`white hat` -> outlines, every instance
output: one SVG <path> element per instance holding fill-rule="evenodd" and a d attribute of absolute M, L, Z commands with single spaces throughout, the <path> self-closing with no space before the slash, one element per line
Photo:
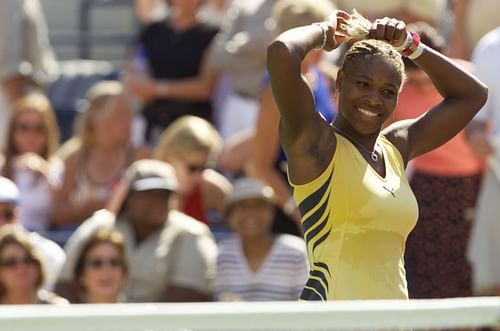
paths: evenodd
<path fill-rule="evenodd" d="M 232 192 L 229 195 L 226 200 L 226 205 L 231 205 L 244 200 L 256 198 L 266 200 L 274 203 L 274 191 L 272 188 L 261 181 L 253 178 L 246 177 L 246 178 L 237 179 L 234 183 Z"/>
<path fill-rule="evenodd" d="M 19 202 L 20 196 L 20 192 L 17 186 L 14 182 L 7 178 L 3 177 L 0 176 L 0 203 L 7 203 L 16 204 Z"/>
<path fill-rule="evenodd" d="M 150 159 L 145 159 L 133 162 L 128 169 L 125 176 L 129 183 L 132 191 L 144 191 L 156 189 L 161 189 L 171 191 L 178 191 L 179 185 L 177 177 L 174 168 L 169 164 L 162 161 Z"/>

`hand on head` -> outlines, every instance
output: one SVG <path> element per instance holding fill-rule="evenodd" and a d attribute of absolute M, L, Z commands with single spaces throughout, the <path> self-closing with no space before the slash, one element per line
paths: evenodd
<path fill-rule="evenodd" d="M 395 47 L 401 46 L 405 41 L 407 36 L 406 25 L 403 21 L 393 18 L 386 17 L 384 18 L 375 20 L 372 24 L 369 33 L 369 38 L 377 39 L 386 41 Z"/>
<path fill-rule="evenodd" d="M 339 46 L 344 42 L 349 39 L 347 31 L 349 23 L 349 19 L 352 17 L 346 11 L 336 10 L 328 17 L 327 22 L 333 32 L 329 37 L 323 49 L 327 51 L 331 51 Z"/>

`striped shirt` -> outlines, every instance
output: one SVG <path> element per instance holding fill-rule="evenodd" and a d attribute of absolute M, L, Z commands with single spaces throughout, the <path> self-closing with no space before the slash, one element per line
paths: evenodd
<path fill-rule="evenodd" d="M 233 300 L 252 301 L 264 301 L 297 300 L 308 278 L 308 265 L 305 244 L 301 238 L 285 234 L 277 235 L 272 248 L 257 272 L 251 271 L 243 251 L 241 242 L 238 236 L 234 234 L 220 242 L 217 264 L 217 273 L 215 281 L 215 299 L 219 301 Z"/>

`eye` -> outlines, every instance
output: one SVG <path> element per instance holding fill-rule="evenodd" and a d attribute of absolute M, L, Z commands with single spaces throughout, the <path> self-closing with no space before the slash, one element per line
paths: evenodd
<path fill-rule="evenodd" d="M 356 85 L 363 88 L 369 87 L 369 83 L 365 81 L 359 80 L 357 82 L 356 80 Z"/>
<path fill-rule="evenodd" d="M 397 92 L 395 90 L 389 89 L 384 89 L 383 92 L 383 94 L 389 96 L 393 96 L 397 95 Z"/>

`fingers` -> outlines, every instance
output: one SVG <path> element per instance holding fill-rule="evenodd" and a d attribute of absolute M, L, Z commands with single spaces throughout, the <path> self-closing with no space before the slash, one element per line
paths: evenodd
<path fill-rule="evenodd" d="M 387 41 L 392 44 L 396 43 L 406 36 L 406 26 L 404 22 L 393 18 L 386 17 L 382 19 L 378 19 L 374 21 L 369 32 L 369 37 L 372 38 Z"/>

